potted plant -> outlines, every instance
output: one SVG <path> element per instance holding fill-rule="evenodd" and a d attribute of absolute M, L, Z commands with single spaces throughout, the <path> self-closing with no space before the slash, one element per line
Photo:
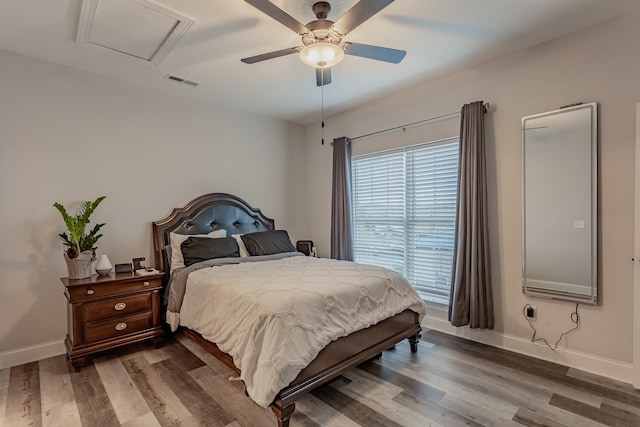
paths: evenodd
<path fill-rule="evenodd" d="M 68 233 L 64 232 L 59 235 L 64 244 L 67 248 L 64 253 L 70 279 L 79 279 L 91 276 L 91 264 L 95 257 L 95 244 L 102 234 L 98 234 L 100 229 L 105 225 L 104 223 L 96 224 L 87 235 L 84 230 L 90 222 L 90 216 L 106 196 L 100 196 L 94 202 L 84 201 L 78 214 L 74 216 L 68 214 L 65 208 L 61 204 L 57 203 L 53 205 L 61 214 L 67 228 Z"/>

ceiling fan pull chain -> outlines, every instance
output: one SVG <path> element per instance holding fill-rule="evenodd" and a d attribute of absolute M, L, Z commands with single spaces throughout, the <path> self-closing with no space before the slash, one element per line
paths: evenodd
<path fill-rule="evenodd" d="M 324 118 L 324 68 L 321 68 L 321 144 L 324 145 L 324 129 L 325 125 Z"/>

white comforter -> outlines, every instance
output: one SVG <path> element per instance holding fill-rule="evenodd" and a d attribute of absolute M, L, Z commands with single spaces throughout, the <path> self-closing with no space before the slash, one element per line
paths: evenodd
<path fill-rule="evenodd" d="M 292 381 L 316 356 L 331 341 L 377 323 L 408 308 L 424 316 L 425 310 L 423 302 L 402 276 L 387 269 L 348 262 L 307 257 L 293 257 L 278 260 L 211 267 L 189 273 L 184 299 L 180 313 L 180 324 L 201 333 L 205 338 L 217 344 L 221 350 L 231 355 L 251 398 L 264 408 L 270 405 L 278 392 Z"/>

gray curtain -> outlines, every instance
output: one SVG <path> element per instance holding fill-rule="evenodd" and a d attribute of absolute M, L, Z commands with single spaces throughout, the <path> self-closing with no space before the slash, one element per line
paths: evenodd
<path fill-rule="evenodd" d="M 487 203 L 484 121 L 485 109 L 482 100 L 462 106 L 461 117 L 459 155 L 458 190 L 458 199 L 455 230 L 454 256 L 448 320 L 455 326 L 468 325 L 472 328 L 483 328 L 493 329 L 494 323 L 490 269 Z"/>
<path fill-rule="evenodd" d="M 332 191 L 331 232 L 331 258 L 335 259 L 353 261 L 352 227 L 352 202 L 351 197 L 352 193 L 351 174 L 351 144 L 347 137 L 342 137 L 333 140 L 333 168 Z"/>

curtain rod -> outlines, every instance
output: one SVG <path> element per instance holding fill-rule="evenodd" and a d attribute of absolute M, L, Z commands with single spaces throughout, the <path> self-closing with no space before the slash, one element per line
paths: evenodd
<path fill-rule="evenodd" d="M 378 135 L 393 132 L 399 130 L 405 130 L 408 128 L 419 126 L 434 121 L 460 115 L 460 112 L 453 112 L 446 114 L 442 115 L 403 125 L 379 131 L 378 131 L 348 139 L 349 142 L 367 138 Z M 485 113 L 490 109 L 490 103 L 485 103 L 484 106 Z M 333 142 L 331 144 L 333 147 Z"/>

